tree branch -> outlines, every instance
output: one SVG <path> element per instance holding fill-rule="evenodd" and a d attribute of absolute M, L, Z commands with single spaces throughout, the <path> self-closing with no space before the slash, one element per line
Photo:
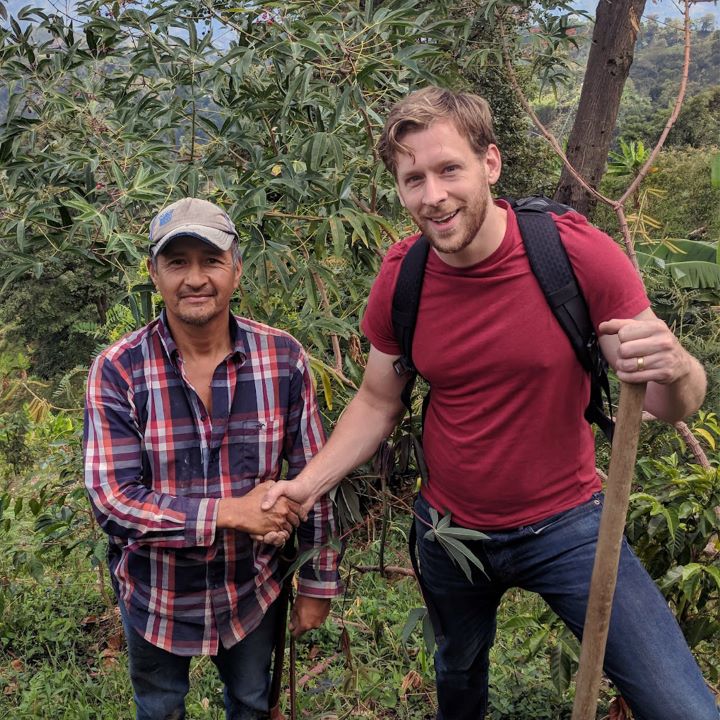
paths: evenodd
<path fill-rule="evenodd" d="M 656 144 L 647 160 L 632 183 L 618 200 L 617 204 L 624 204 L 628 197 L 633 193 L 648 174 L 668 135 L 679 115 L 685 96 L 689 74 L 690 52 L 690 0 L 685 0 L 684 5 L 684 55 L 681 80 L 673 110 Z"/>
<path fill-rule="evenodd" d="M 545 138 L 568 171 L 584 189 L 598 200 L 609 205 L 613 205 L 613 201 L 606 197 L 590 186 L 587 182 L 576 170 L 570 162 L 554 135 L 544 126 L 533 110 L 525 96 L 513 68 L 508 48 L 504 25 L 501 18 L 498 24 L 500 33 L 502 52 L 506 71 L 511 84 L 521 105 L 543 137 Z"/>
<path fill-rule="evenodd" d="M 340 379 L 346 384 L 352 384 L 350 380 L 345 375 L 343 369 L 343 358 L 337 333 L 330 333 L 332 347 L 335 360 L 335 365 L 334 370 Z M 320 294 L 323 308 L 327 316 L 332 317 L 329 299 L 324 283 L 318 272 L 311 269 L 312 276 Z"/>

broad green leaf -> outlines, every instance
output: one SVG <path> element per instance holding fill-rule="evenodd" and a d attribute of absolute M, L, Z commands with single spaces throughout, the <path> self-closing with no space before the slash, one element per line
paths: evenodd
<path fill-rule="evenodd" d="M 573 665 L 572 659 L 567 654 L 562 643 L 557 643 L 551 648 L 550 659 L 550 670 L 553 683 L 558 693 L 562 694 L 568 689 L 572 675 Z"/>
<path fill-rule="evenodd" d="M 320 374 L 326 406 L 327 406 L 328 410 L 332 410 L 333 404 L 333 395 L 332 386 L 330 380 L 329 373 L 323 369 Z"/>
<path fill-rule="evenodd" d="M 472 573 L 468 561 L 475 565 L 481 572 L 487 576 L 482 562 L 465 546 L 463 542 L 450 536 L 443 535 L 441 531 L 436 530 L 436 536 L 438 540 L 449 554 L 451 558 L 459 564 L 468 578 L 468 581 L 472 582 Z"/>
<path fill-rule="evenodd" d="M 429 613 L 426 613 L 422 620 L 423 626 L 423 636 L 427 652 L 430 656 L 434 651 L 436 642 L 435 637 L 435 633 L 430 618 Z"/>
<path fill-rule="evenodd" d="M 297 557 L 292 563 L 282 578 L 280 582 L 282 582 L 293 574 L 299 568 L 315 559 L 321 552 L 322 548 L 318 547 L 313 547 L 306 550 Z"/>
<path fill-rule="evenodd" d="M 501 629 L 506 630 L 524 629 L 530 627 L 536 627 L 538 623 L 537 619 L 529 615 L 512 615 L 511 617 L 501 623 Z"/>
<path fill-rule="evenodd" d="M 344 255 L 346 247 L 346 238 L 344 226 L 340 219 L 336 216 L 332 216 L 328 220 L 333 241 L 333 245 L 334 255 L 339 258 Z"/>
<path fill-rule="evenodd" d="M 411 609 L 408 615 L 408 617 L 403 627 L 401 634 L 401 642 L 406 645 L 413 630 L 420 621 L 424 618 L 427 613 L 427 611 L 425 607 Z"/>
<path fill-rule="evenodd" d="M 720 570 L 717 566 L 711 565 L 705 565 L 704 568 L 704 572 L 710 576 L 715 582 L 719 592 L 720 590 Z"/>
<path fill-rule="evenodd" d="M 368 246 L 367 240 L 361 217 L 349 208 L 345 208 L 340 212 L 345 219 L 352 227 L 359 240 L 365 245 Z"/>
<path fill-rule="evenodd" d="M 453 537 L 462 540 L 488 540 L 489 536 L 480 531 L 459 527 L 447 527 L 443 529 L 443 535 Z"/>
<path fill-rule="evenodd" d="M 713 155 L 711 162 L 711 183 L 714 188 L 720 188 L 720 152 Z"/>
<path fill-rule="evenodd" d="M 714 436 L 709 432 L 703 428 L 693 427 L 693 433 L 703 438 L 713 450 L 716 450 L 716 441 Z"/>

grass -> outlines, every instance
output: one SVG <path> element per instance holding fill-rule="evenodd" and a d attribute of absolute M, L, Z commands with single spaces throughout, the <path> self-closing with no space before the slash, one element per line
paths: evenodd
<path fill-rule="evenodd" d="M 13 567 L 13 549 L 20 545 L 29 550 L 27 529 L 18 525 L 0 538 L 0 594 L 5 603 L 0 618 L 0 716 L 22 720 L 122 720 L 135 716 L 122 632 L 117 612 L 105 604 L 91 563 L 76 553 L 48 568 L 37 580 Z M 413 578 L 398 576 L 388 579 L 375 572 L 359 571 L 357 567 L 377 565 L 380 541 L 379 521 L 371 519 L 351 535 L 343 565 L 346 594 L 335 601 L 327 624 L 297 642 L 298 718 L 317 719 L 350 718 L 420 720 L 436 715 L 432 659 L 425 646 L 419 624 L 404 644 L 401 638 L 410 611 L 423 605 Z M 491 655 L 491 693 L 488 720 L 561 720 L 571 716 L 573 693 L 572 684 L 560 692 L 551 674 L 551 653 L 563 636 L 561 628 L 550 620 L 541 600 L 517 590 L 507 594 L 498 614 L 498 637 Z M 221 687 L 214 667 L 208 658 L 198 658 L 192 664 L 190 693 L 187 699 L 188 717 L 197 720 L 224 719 Z M 407 514 L 399 514 L 389 526 L 385 564 L 409 567 L 406 546 Z M 600 715 L 605 712 L 611 694 L 604 687 Z"/>

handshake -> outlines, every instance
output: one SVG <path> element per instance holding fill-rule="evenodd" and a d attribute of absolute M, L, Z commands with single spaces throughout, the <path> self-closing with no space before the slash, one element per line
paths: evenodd
<path fill-rule="evenodd" d="M 307 518 L 307 514 L 314 501 L 301 487 L 292 487 L 294 482 L 280 481 L 282 482 L 266 481 L 259 484 L 243 497 L 221 499 L 218 504 L 217 527 L 245 532 L 249 534 L 253 540 L 279 546 L 283 545 L 289 537 L 294 527 Z"/>

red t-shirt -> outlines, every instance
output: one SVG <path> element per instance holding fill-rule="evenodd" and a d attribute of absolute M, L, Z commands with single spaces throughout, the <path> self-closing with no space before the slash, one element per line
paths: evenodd
<path fill-rule="evenodd" d="M 580 504 L 600 488 L 595 469 L 593 432 L 583 416 L 589 397 L 589 378 L 578 362 L 565 333 L 555 319 L 530 268 L 514 214 L 504 202 L 497 203 L 509 211 L 505 239 L 492 255 L 476 265 L 459 269 L 448 265 L 432 250 L 428 257 L 413 345 L 413 359 L 419 372 L 432 384 L 432 395 L 424 426 L 424 448 L 430 479 L 422 494 L 439 511 L 451 511 L 454 521 L 469 528 L 493 530 L 523 526 Z M 611 239 L 574 212 L 554 219 L 596 326 L 605 319 L 634 317 L 650 305 L 641 282 L 625 254 Z M 384 353 L 400 355 L 391 321 L 391 302 L 402 259 L 419 235 L 415 235 L 390 247 L 371 292 L 361 328 L 374 347 Z"/>

